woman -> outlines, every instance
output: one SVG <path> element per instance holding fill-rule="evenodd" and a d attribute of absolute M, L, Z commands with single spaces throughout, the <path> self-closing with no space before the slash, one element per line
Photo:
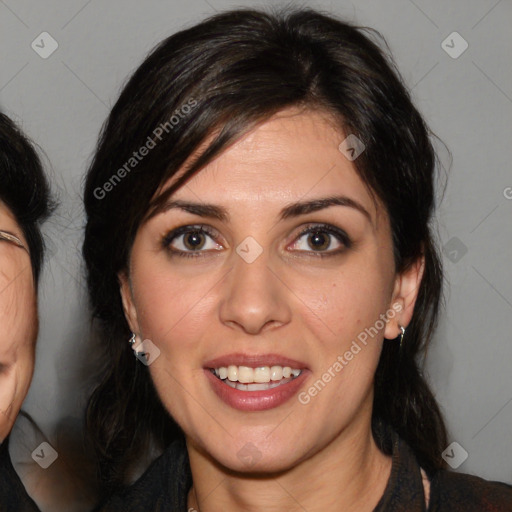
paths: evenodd
<path fill-rule="evenodd" d="M 436 321 L 441 297 L 442 268 L 429 228 L 434 206 L 434 154 L 427 129 L 389 60 L 362 30 L 307 9 L 275 15 L 249 10 L 223 13 L 163 41 L 142 64 L 124 88 L 105 125 L 84 187 L 87 221 L 84 249 L 93 314 L 101 323 L 105 366 L 102 380 L 91 398 L 88 413 L 89 427 L 98 452 L 106 497 L 119 490 L 100 510 L 379 510 L 510 510 L 512 487 L 446 471 L 441 454 L 447 445 L 445 426 L 437 404 L 414 360 L 429 342 Z M 166 450 L 130 488 L 144 454 Z"/>
<path fill-rule="evenodd" d="M 42 264 L 44 248 L 40 224 L 50 213 L 49 187 L 38 156 L 31 144 L 8 117 L 0 113 L 0 333 L 0 443 L 0 510 L 17 511 L 35 511 L 39 509 L 26 492 L 11 462 L 8 449 L 8 435 L 15 421 L 28 390 L 34 369 L 35 346 L 38 330 L 37 301 L 37 284 Z"/>

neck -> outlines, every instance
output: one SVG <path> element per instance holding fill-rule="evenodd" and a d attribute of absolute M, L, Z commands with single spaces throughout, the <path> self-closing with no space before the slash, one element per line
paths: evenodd
<path fill-rule="evenodd" d="M 358 428 L 348 428 L 330 443 L 312 456 L 293 467 L 277 474 L 245 474 L 232 472 L 215 464 L 206 456 L 195 450 L 192 443 L 187 440 L 193 480 L 194 484 L 188 495 L 188 510 L 194 510 L 198 512 L 227 511 L 248 512 L 264 510 L 270 512 L 286 510 L 291 511 L 311 512 L 330 510 L 369 512 L 373 510 L 384 492 L 391 470 L 391 457 L 383 454 L 376 446 L 368 423 L 365 430 Z"/>

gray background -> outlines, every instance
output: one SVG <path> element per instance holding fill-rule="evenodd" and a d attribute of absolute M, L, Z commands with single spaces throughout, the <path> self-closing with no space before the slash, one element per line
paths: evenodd
<path fill-rule="evenodd" d="M 512 175 L 511 171 L 512 71 L 509 60 L 512 53 L 512 3 L 508 0 L 457 1 L 367 0 L 353 2 L 338 0 L 301 2 L 340 15 L 349 20 L 378 29 L 385 36 L 414 99 L 435 133 L 446 143 L 453 156 L 445 197 L 438 211 L 439 235 L 447 273 L 446 305 L 433 347 L 428 356 L 427 371 L 450 428 L 450 441 L 456 441 L 470 454 L 458 470 L 497 480 L 512 482 L 512 271 Z M 82 363 L 91 356 L 89 326 L 80 251 L 84 218 L 80 201 L 83 174 L 91 157 L 100 127 L 126 79 L 157 41 L 219 10 L 231 7 L 269 5 L 259 1 L 235 2 L 220 0 L 158 1 L 0 0 L 0 105 L 41 147 L 62 206 L 45 229 L 51 248 L 40 294 L 41 327 L 34 380 L 25 407 L 51 442 L 59 422 L 72 422 L 80 417 L 87 392 L 87 376 Z M 47 60 L 40 57 L 30 45 L 45 30 L 58 42 L 58 48 Z M 448 55 L 440 44 L 455 30 L 468 42 L 468 49 L 456 59 Z M 445 166 L 451 165 L 445 151 L 440 151 Z M 447 42 L 459 50 L 459 41 Z"/>

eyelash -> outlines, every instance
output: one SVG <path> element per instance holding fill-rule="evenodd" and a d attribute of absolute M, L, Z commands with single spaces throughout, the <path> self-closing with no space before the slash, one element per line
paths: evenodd
<path fill-rule="evenodd" d="M 309 225 L 300 232 L 296 238 L 298 240 L 307 234 L 318 233 L 325 233 L 337 239 L 345 247 L 334 250 L 326 251 L 306 251 L 315 257 L 322 257 L 320 258 L 335 256 L 340 254 L 346 250 L 352 248 L 352 242 L 346 232 L 334 226 L 320 223 L 321 224 L 313 224 Z"/>
<path fill-rule="evenodd" d="M 213 239 L 218 233 L 207 226 L 201 225 L 188 225 L 174 229 L 165 235 L 162 240 L 162 247 L 178 257 L 190 258 L 205 257 L 204 251 L 200 250 L 196 251 L 183 251 L 170 248 L 171 243 L 179 236 L 190 233 L 201 233 L 209 236 Z M 348 235 L 343 230 L 327 224 L 313 224 L 308 226 L 297 235 L 296 240 L 298 240 L 307 234 L 314 233 L 325 233 L 334 237 L 346 247 L 329 251 L 298 251 L 301 252 L 307 252 L 316 257 L 329 257 L 338 255 L 347 249 L 351 248 L 352 242 Z"/>
<path fill-rule="evenodd" d="M 193 233 L 199 233 L 206 234 L 212 238 L 216 237 L 216 233 L 207 226 L 199 225 L 187 225 L 175 229 L 165 235 L 162 241 L 162 246 L 174 255 L 186 258 L 191 258 L 204 257 L 203 251 L 183 251 L 170 248 L 170 246 L 174 239 L 184 234 Z"/>

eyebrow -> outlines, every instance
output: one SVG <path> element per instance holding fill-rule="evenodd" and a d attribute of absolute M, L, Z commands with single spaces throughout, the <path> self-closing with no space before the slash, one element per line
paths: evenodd
<path fill-rule="evenodd" d="M 298 202 L 287 206 L 281 211 L 280 218 L 284 220 L 285 219 L 314 212 L 333 206 L 341 206 L 353 208 L 363 214 L 371 224 L 372 220 L 372 217 L 365 207 L 357 201 L 351 198 L 344 196 L 330 196 L 332 197 L 320 198 L 304 202 Z"/>
<path fill-rule="evenodd" d="M 211 204 L 190 202 L 181 200 L 170 200 L 164 204 L 162 211 L 165 212 L 174 209 L 179 209 L 199 216 L 216 219 L 222 221 L 226 221 L 230 218 L 227 210 L 223 207 Z"/>
<path fill-rule="evenodd" d="M 353 208 L 361 213 L 372 223 L 372 218 L 370 214 L 363 205 L 351 198 L 344 196 L 330 196 L 332 197 L 321 198 L 305 201 L 292 203 L 284 207 L 280 212 L 279 219 L 283 220 L 294 217 L 311 213 L 333 206 L 341 206 Z M 200 216 L 225 221 L 229 221 L 229 214 L 226 208 L 217 205 L 204 203 L 198 203 L 180 200 L 171 200 L 166 202 L 162 209 L 163 212 L 173 209 L 179 209 Z"/>

